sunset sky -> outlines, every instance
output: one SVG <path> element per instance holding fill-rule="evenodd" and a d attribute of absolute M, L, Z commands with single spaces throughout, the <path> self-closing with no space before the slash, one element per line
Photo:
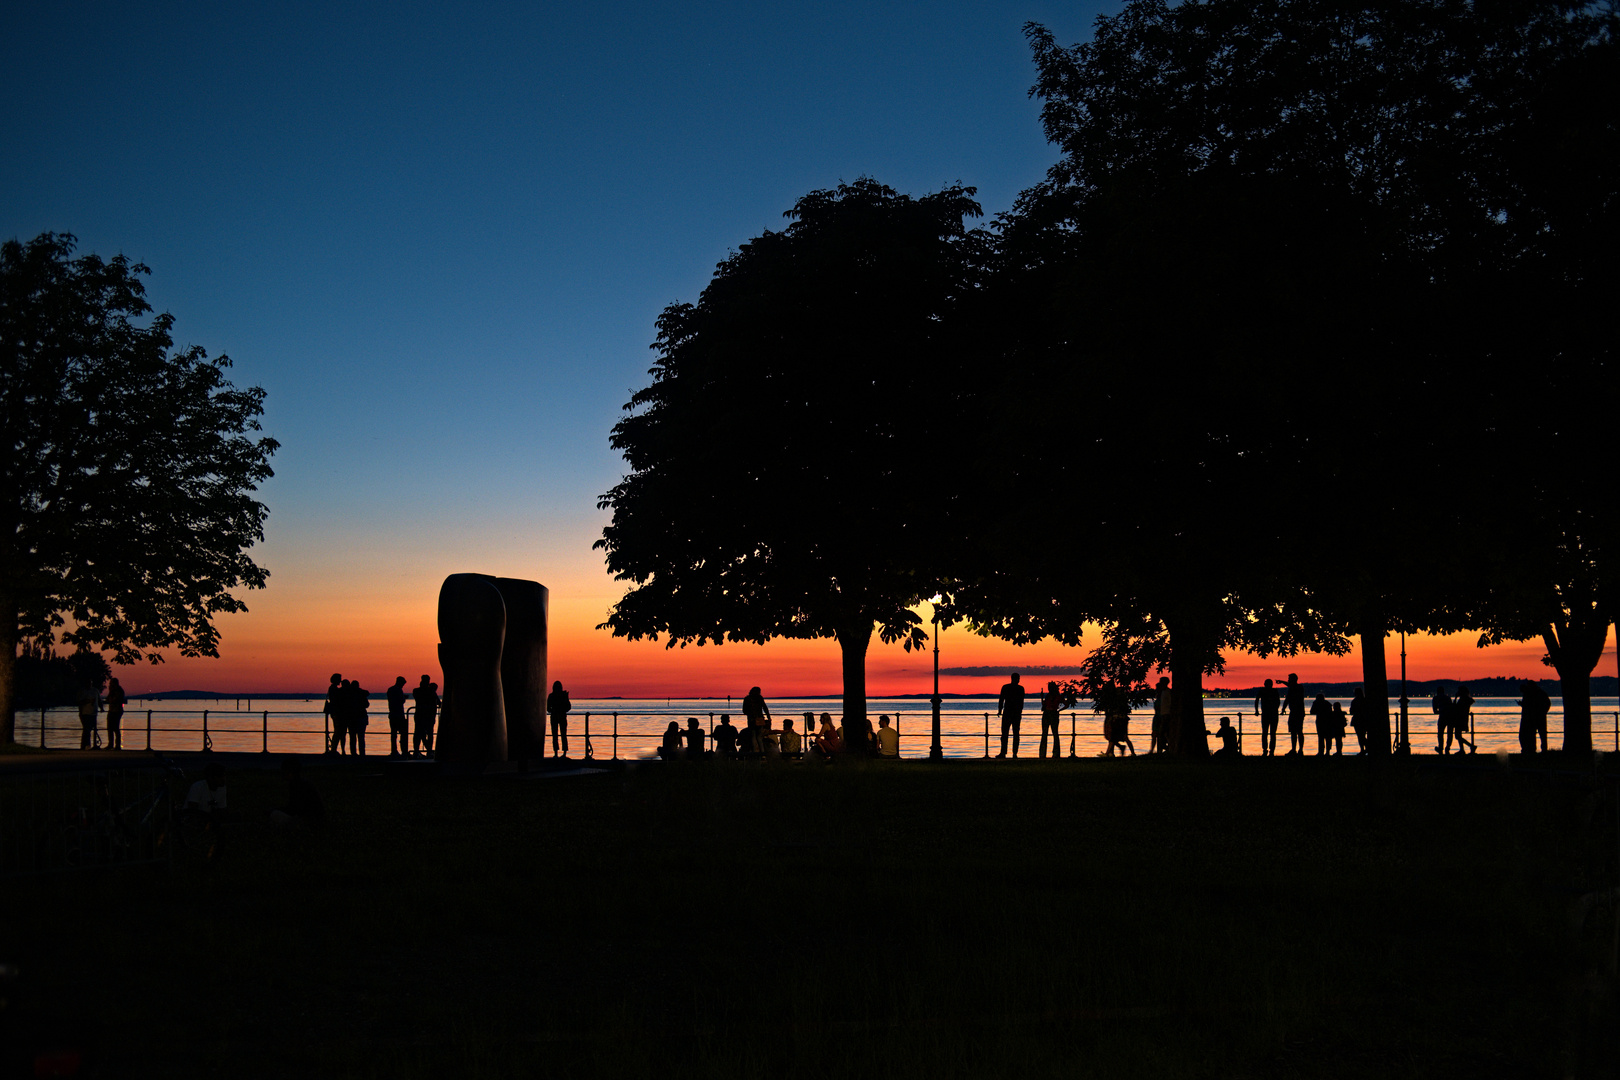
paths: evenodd
<path fill-rule="evenodd" d="M 866 175 L 915 194 L 959 181 L 977 187 L 987 215 L 1006 208 L 1056 157 L 1041 135 L 1022 23 L 1041 20 L 1066 42 L 1088 37 L 1092 16 L 1117 4 L 1039 3 L 447 5 L 22 4 L 4 16 L 8 62 L 0 72 L 0 237 L 26 239 L 49 229 L 77 234 L 82 252 L 124 253 L 153 267 L 148 298 L 177 317 L 176 340 L 233 357 L 236 382 L 267 388 L 266 430 L 283 444 L 262 497 L 272 511 L 258 558 L 273 574 L 246 614 L 224 618 L 221 658 L 131 669 L 123 679 L 134 692 L 189 688 L 268 692 L 318 689 L 336 669 L 374 686 L 436 670 L 434 609 L 439 581 L 460 570 L 535 579 L 551 588 L 551 670 L 578 695 L 727 695 L 758 684 L 775 696 L 837 692 L 840 666 L 832 641 L 690 649 L 617 641 L 595 628 L 621 591 L 591 547 L 607 518 L 594 504 L 621 474 L 607 435 L 629 393 L 646 382 L 655 316 L 669 302 L 695 299 L 719 259 L 781 218 L 802 193 Z M 1539 642 L 1480 651 L 1467 636 L 1410 643 L 1414 678 L 1542 674 Z M 1071 665 L 1083 654 L 1058 647 L 1017 648 L 948 630 L 943 643 L 946 667 Z M 873 694 L 927 691 L 930 658 L 874 644 L 868 677 Z M 1236 657 L 1223 684 L 1240 686 L 1293 670 L 1308 679 L 1358 677 L 1355 656 L 1261 663 Z M 947 677 L 945 690 L 993 692 L 1000 675 Z"/>

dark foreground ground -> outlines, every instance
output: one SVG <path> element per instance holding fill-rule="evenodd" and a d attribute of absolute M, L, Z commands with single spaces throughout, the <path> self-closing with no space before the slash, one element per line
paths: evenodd
<path fill-rule="evenodd" d="M 1356 761 L 1248 761 L 1227 768 L 1164 761 L 644 768 L 563 779 L 444 779 L 338 766 L 309 769 L 333 819 L 321 830 L 282 831 L 261 820 L 283 791 L 274 772 L 233 772 L 229 792 L 240 821 L 216 865 L 189 854 L 170 873 L 88 871 L 4 882 L 0 958 L 21 970 L 0 1021 L 8 1068 L 23 1076 L 81 1054 L 84 1076 L 1126 1077 L 1503 1077 L 1615 1075 L 1614 905 L 1600 901 L 1584 924 L 1570 916 L 1578 895 L 1616 883 L 1614 790 L 1565 762 L 1569 775 L 1513 773 L 1488 761 L 1454 771 L 1395 764 L 1375 775 Z"/>

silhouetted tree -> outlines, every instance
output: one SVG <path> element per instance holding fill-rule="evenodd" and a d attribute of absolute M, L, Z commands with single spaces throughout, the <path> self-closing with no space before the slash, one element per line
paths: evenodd
<path fill-rule="evenodd" d="M 216 613 L 246 610 L 229 589 L 263 587 L 267 574 L 246 552 L 261 537 L 266 508 L 248 495 L 268 476 L 275 440 L 248 438 L 262 412 L 263 390 L 234 388 L 224 377 L 227 357 L 209 358 L 200 347 L 173 350 L 168 313 L 135 323 L 151 311 L 139 276 L 150 271 L 123 258 L 73 257 L 74 237 L 45 233 L 26 244 L 11 240 L 0 247 L 0 422 L 7 451 L 0 494 L 0 742 L 13 742 L 15 666 L 19 642 L 41 648 L 58 639 L 84 649 L 110 650 L 119 663 L 161 659 L 161 649 L 176 648 L 185 656 L 217 655 Z"/>
<path fill-rule="evenodd" d="M 616 578 L 634 583 L 603 625 L 619 637 L 669 637 L 669 644 L 835 637 L 842 651 L 845 718 L 865 716 L 865 658 L 872 634 L 913 647 L 927 638 L 912 607 L 937 591 L 939 561 L 929 520 L 940 480 L 926 459 L 931 420 L 958 382 L 946 368 L 945 320 L 974 279 L 965 219 L 980 214 L 971 188 L 955 187 L 914 199 L 865 178 L 806 196 L 789 212 L 790 226 L 752 239 L 720 265 L 696 304 L 672 304 L 659 318 L 653 383 L 633 396 L 611 439 L 631 470 L 600 502 L 614 513 L 598 544 Z"/>

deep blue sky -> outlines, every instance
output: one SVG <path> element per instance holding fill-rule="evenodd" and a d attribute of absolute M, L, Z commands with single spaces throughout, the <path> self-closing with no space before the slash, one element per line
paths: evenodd
<path fill-rule="evenodd" d="M 268 389 L 267 429 L 285 444 L 264 497 L 273 510 L 265 554 L 277 584 L 311 591 L 384 565 L 414 581 L 443 571 L 445 559 L 478 562 L 614 594 L 589 546 L 601 527 L 595 499 L 621 472 L 606 436 L 629 392 L 645 383 L 655 316 L 666 303 L 694 299 L 726 251 L 771 227 L 802 193 L 865 174 L 915 194 L 957 181 L 976 186 L 987 214 L 1003 209 L 1055 159 L 1040 133 L 1022 24 L 1041 20 L 1066 42 L 1088 37 L 1094 14 L 1117 3 L 1031 3 L 462 6 L 16 4 L 0 20 L 7 61 L 0 69 L 0 237 L 28 238 L 46 229 L 76 233 L 84 251 L 127 254 L 151 265 L 150 299 L 176 315 L 178 338 L 233 357 L 238 381 Z"/>

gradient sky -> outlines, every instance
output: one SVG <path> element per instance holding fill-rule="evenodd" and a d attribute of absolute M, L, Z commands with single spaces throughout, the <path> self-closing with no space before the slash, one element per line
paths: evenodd
<path fill-rule="evenodd" d="M 865 175 L 916 194 L 959 181 L 976 186 L 987 214 L 1006 208 L 1056 157 L 1041 137 L 1021 25 L 1036 19 L 1073 42 L 1116 3 L 421 5 L 138 5 L 70 3 L 10 7 L 0 20 L 8 55 L 0 74 L 0 236 L 26 239 L 48 229 L 76 233 L 83 252 L 124 253 L 153 267 L 148 298 L 177 317 L 176 338 L 234 358 L 236 381 L 269 391 L 265 429 L 284 444 L 262 497 L 272 510 L 259 559 L 273 574 L 246 614 L 223 619 L 222 658 L 130 669 L 130 689 L 308 690 L 339 669 L 373 686 L 435 670 L 434 603 L 444 574 L 468 570 L 537 579 L 552 589 L 552 671 L 580 695 L 738 694 L 757 682 L 776 695 L 837 692 L 840 667 L 831 641 L 679 650 L 613 640 L 594 628 L 621 591 L 590 546 L 606 520 L 594 503 L 622 471 L 606 437 L 629 393 L 646 382 L 655 315 L 669 302 L 694 299 L 727 251 L 771 227 L 802 193 Z M 1415 678 L 1541 673 L 1538 644 L 1479 651 L 1459 638 L 1412 643 Z M 1016 648 L 953 631 L 944 640 L 946 666 L 1074 664 L 1080 653 L 1055 647 Z M 869 667 L 873 693 L 926 691 L 928 659 L 874 645 Z M 1356 678 L 1356 661 L 1319 657 L 1280 665 L 1310 678 Z M 1246 686 L 1280 667 L 1237 657 L 1225 682 Z M 993 690 L 999 677 L 947 679 L 948 691 Z"/>

